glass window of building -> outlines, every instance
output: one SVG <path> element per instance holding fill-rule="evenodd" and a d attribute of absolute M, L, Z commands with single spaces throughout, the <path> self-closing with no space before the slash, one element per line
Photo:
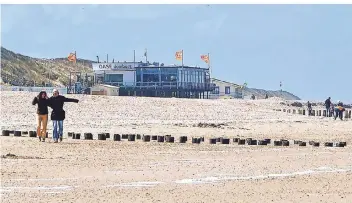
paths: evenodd
<path fill-rule="evenodd" d="M 199 83 L 198 71 L 196 69 L 195 74 L 195 82 L 198 83 Z"/>
<path fill-rule="evenodd" d="M 122 83 L 123 81 L 123 74 L 106 74 L 105 77 L 105 81 L 108 82 L 113 82 Z"/>
<path fill-rule="evenodd" d="M 162 69 L 161 70 L 161 82 L 164 83 L 173 83 L 177 82 L 177 72 L 178 74 L 177 68 L 164 68 Z"/>
<path fill-rule="evenodd" d="M 230 94 L 230 86 L 226 86 L 225 89 L 225 94 Z"/>
<path fill-rule="evenodd" d="M 213 94 L 219 94 L 219 86 L 216 86 L 213 92 Z"/>
<path fill-rule="evenodd" d="M 159 68 L 143 68 L 143 73 L 146 74 L 158 74 L 159 72 Z"/>
<path fill-rule="evenodd" d="M 140 70 L 137 70 L 136 73 L 136 82 L 141 82 L 142 80 L 142 75 Z"/>
<path fill-rule="evenodd" d="M 159 74 L 143 74 L 143 82 L 146 83 L 158 83 L 159 81 Z"/>
<path fill-rule="evenodd" d="M 193 70 L 190 71 L 191 77 L 190 81 L 191 79 L 191 82 L 195 82 L 194 81 L 195 74 Z"/>
<path fill-rule="evenodd" d="M 193 79 L 194 81 L 192 82 L 196 83 L 197 81 L 197 76 L 196 78 L 197 71 L 195 70 L 193 70 Z"/>
<path fill-rule="evenodd" d="M 154 86 L 159 84 L 160 80 L 159 75 L 160 71 L 159 68 L 141 68 L 140 74 L 141 76 L 140 78 L 143 83 L 142 86 Z M 137 80 L 138 82 L 139 73 L 138 71 L 137 74 Z"/>
<path fill-rule="evenodd" d="M 204 83 L 204 72 L 202 70 L 201 75 L 201 83 Z"/>

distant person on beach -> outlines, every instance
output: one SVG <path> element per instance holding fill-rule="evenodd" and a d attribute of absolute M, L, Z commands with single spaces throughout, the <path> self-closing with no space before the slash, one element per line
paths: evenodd
<path fill-rule="evenodd" d="M 42 91 L 33 99 L 32 104 L 34 105 L 38 104 L 37 113 L 37 134 L 39 138 L 39 141 L 45 142 L 46 134 L 47 130 L 48 112 L 48 100 L 47 93 L 44 91 Z"/>
<path fill-rule="evenodd" d="M 329 117 L 334 117 L 335 113 L 334 112 L 334 105 L 332 102 L 330 108 L 330 113 Z"/>
<path fill-rule="evenodd" d="M 343 120 L 343 113 L 345 110 L 345 109 L 342 102 L 340 101 L 338 101 L 338 103 L 336 107 L 335 108 L 335 114 L 334 118 L 336 121 L 337 116 L 338 118 L 339 116 L 340 120 Z"/>
<path fill-rule="evenodd" d="M 63 135 L 63 122 L 65 118 L 65 112 L 63 108 L 65 102 L 73 102 L 77 103 L 80 101 L 76 99 L 67 98 L 61 95 L 59 95 L 59 91 L 55 88 L 53 91 L 53 96 L 48 99 L 48 103 L 51 108 L 52 108 L 51 119 L 53 122 L 53 138 L 55 143 L 57 143 L 59 139 L 61 143 Z"/>
<path fill-rule="evenodd" d="M 307 105 L 308 107 L 308 116 L 311 116 L 312 114 L 312 104 L 308 101 Z"/>
<path fill-rule="evenodd" d="M 331 115 L 330 108 L 332 103 L 331 102 L 331 97 L 327 98 L 329 99 L 326 99 L 325 103 L 326 111 L 326 117 L 330 117 Z"/>

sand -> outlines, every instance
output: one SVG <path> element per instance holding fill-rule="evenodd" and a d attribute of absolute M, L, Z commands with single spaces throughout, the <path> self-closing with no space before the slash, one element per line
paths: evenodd
<path fill-rule="evenodd" d="M 49 140 L 45 143 L 40 143 L 37 138 L 19 137 L 0 137 L 1 145 L 1 155 L 13 154 L 18 157 L 1 158 L 1 202 L 349 202 L 352 198 L 352 151 L 350 146 L 352 139 L 352 120 L 341 121 L 330 118 L 301 116 L 272 110 L 286 107 L 286 102 L 276 98 L 265 100 L 248 101 L 242 100 L 200 100 L 164 98 L 105 97 L 97 96 L 68 95 L 81 100 L 77 103 L 65 103 L 67 118 L 64 123 L 64 142 L 56 144 Z M 206 138 L 222 136 L 228 137 L 286 139 L 314 140 L 322 142 L 329 141 L 346 141 L 348 146 L 343 148 L 311 147 L 299 147 L 295 144 L 288 147 L 260 146 L 240 146 L 232 143 L 228 145 L 202 143 L 198 145 L 173 143 L 145 143 L 141 141 L 131 142 L 73 140 L 66 137 L 69 131 L 82 133 L 91 132 L 96 136 L 99 132 L 121 133 L 135 133 L 155 135 L 171 134 L 177 138 L 182 135 L 193 136 L 202 136 Z M 35 106 L 30 105 L 35 93 L 17 92 L 1 92 L 1 121 L 2 129 L 19 130 L 34 130 L 36 123 Z M 207 127 L 197 127 L 198 123 L 221 124 L 219 128 Z M 48 123 L 50 135 L 53 124 Z"/>

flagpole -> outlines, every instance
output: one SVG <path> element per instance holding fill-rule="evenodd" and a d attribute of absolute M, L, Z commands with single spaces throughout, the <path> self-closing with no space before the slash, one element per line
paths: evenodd
<path fill-rule="evenodd" d="M 210 72 L 211 75 L 211 71 L 210 60 L 210 54 L 208 52 L 208 68 Z"/>
<path fill-rule="evenodd" d="M 183 53 L 183 49 L 182 52 L 182 67 L 181 71 L 182 69 L 182 73 L 184 76 L 184 64 Z M 182 77 L 181 80 L 182 82 Z"/>
<path fill-rule="evenodd" d="M 134 69 L 135 67 L 135 49 L 134 52 L 134 60 L 133 58 L 134 65 Z"/>
<path fill-rule="evenodd" d="M 132 52 L 134 52 L 134 56 L 133 61 L 134 71 L 135 71 L 135 54 L 135 50 Z M 136 72 L 135 72 L 134 73 L 134 87 L 136 84 Z"/>
<path fill-rule="evenodd" d="M 77 70 L 77 55 L 75 50 L 75 64 Z M 78 82 L 80 81 L 75 81 Z M 76 94 L 76 89 L 75 92 Z M 77 76 L 76 75 L 76 77 L 77 77 Z"/>
<path fill-rule="evenodd" d="M 149 61 L 147 59 L 148 55 L 147 57 L 148 53 L 147 55 L 147 49 L 145 49 L 145 53 L 146 63 Z"/>

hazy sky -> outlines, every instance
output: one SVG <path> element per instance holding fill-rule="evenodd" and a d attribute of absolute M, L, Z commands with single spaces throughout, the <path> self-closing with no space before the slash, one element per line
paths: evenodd
<path fill-rule="evenodd" d="M 192 5 L 1 5 L 1 44 L 6 48 L 25 55 L 44 58 L 66 57 L 69 52 L 76 51 L 79 58 L 95 60 L 98 54 L 103 61 L 109 53 L 109 60 L 132 61 L 134 48 L 137 54 L 137 60 L 142 60 L 144 49 L 148 48 L 148 60 L 162 62 L 166 64 L 177 64 L 174 52 L 183 49 L 185 65 L 207 66 L 199 59 L 201 54 L 210 53 L 210 58 L 213 69 L 213 77 L 241 84 L 246 81 L 249 87 L 277 90 L 282 80 L 283 89 L 291 92 L 304 99 L 324 99 L 329 96 L 334 100 L 352 100 L 352 5 Z"/>

